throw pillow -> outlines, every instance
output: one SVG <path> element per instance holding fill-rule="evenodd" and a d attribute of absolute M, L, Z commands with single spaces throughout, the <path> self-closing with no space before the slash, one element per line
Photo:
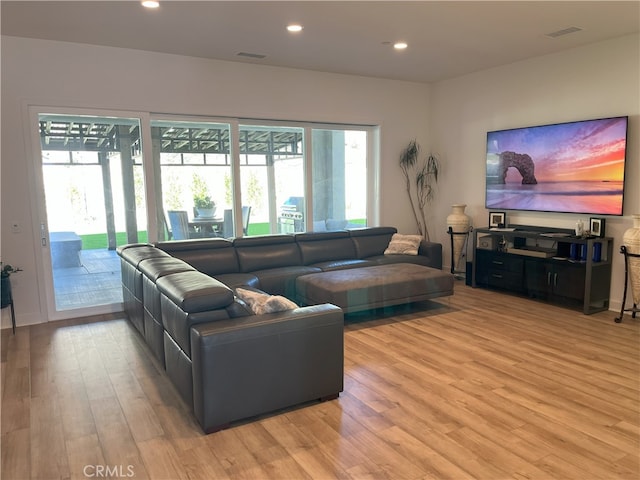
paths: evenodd
<path fill-rule="evenodd" d="M 282 296 L 276 295 L 271 295 L 255 291 L 240 288 L 236 288 L 236 295 L 248 305 L 254 314 L 262 314 L 290 310 L 299 308 L 297 304 Z"/>
<path fill-rule="evenodd" d="M 413 255 L 417 255 L 422 238 L 420 235 L 407 235 L 395 233 L 392 238 L 387 248 L 384 253 L 386 255 L 398 254 Z"/>

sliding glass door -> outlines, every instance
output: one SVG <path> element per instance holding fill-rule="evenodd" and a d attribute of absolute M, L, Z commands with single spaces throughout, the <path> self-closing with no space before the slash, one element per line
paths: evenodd
<path fill-rule="evenodd" d="M 51 280 L 50 304 L 57 314 L 65 317 L 64 311 L 75 310 L 89 313 L 97 307 L 110 306 L 116 311 L 122 301 L 119 260 L 115 250 L 118 245 L 147 241 L 147 220 L 143 182 L 142 157 L 139 119 L 98 116 L 39 113 L 38 118 L 41 175 L 46 213 L 40 227 L 41 243 L 46 253 L 46 269 Z"/>

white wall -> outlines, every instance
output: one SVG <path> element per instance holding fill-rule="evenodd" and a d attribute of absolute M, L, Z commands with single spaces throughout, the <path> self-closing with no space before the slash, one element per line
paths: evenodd
<path fill-rule="evenodd" d="M 627 160 L 624 217 L 606 217 L 606 235 L 615 237 L 613 275 L 611 293 L 611 308 L 620 309 L 624 277 L 623 257 L 618 253 L 623 232 L 632 225 L 631 215 L 640 211 L 640 43 L 639 35 L 632 35 L 551 55 L 536 58 L 433 84 L 430 116 L 433 148 L 445 161 L 436 204 L 436 216 L 444 226 L 452 203 L 465 203 L 474 226 L 487 227 L 489 211 L 484 208 L 486 132 L 501 129 L 629 114 L 629 140 Z M 579 219 L 589 220 L 589 215 L 507 212 L 507 222 L 519 224 L 572 228 Z M 437 241 L 444 243 L 448 241 L 444 227 L 438 230 Z"/>
<path fill-rule="evenodd" d="M 37 233 L 38 220 L 34 200 L 30 195 L 27 162 L 34 162 L 27 155 L 24 121 L 26 105 L 99 108 L 167 113 L 368 124 L 381 126 L 381 187 L 376 194 L 380 202 L 379 223 L 397 226 L 401 232 L 411 233 L 415 231 L 406 200 L 395 191 L 402 186 L 401 174 L 397 166 L 397 156 L 409 140 L 416 138 L 423 146 L 428 144 L 429 85 L 252 65 L 123 49 L 2 36 L 2 214 L 0 222 L 2 229 L 1 251 L 3 261 L 23 267 L 24 271 L 12 277 L 19 325 L 46 321 L 45 312 L 41 311 L 36 294 L 38 286 L 36 251 L 39 247 Z M 19 222 L 22 233 L 10 233 L 11 222 Z M 3 312 L 3 325 L 7 325 L 6 308 Z"/>

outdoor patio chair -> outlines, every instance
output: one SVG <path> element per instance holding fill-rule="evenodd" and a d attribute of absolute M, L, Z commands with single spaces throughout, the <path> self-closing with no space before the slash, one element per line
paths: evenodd
<path fill-rule="evenodd" d="M 243 235 L 247 235 L 251 210 L 251 206 L 243 206 L 242 209 L 242 213 Z"/>
<path fill-rule="evenodd" d="M 229 238 L 233 237 L 233 215 L 231 209 L 225 209 L 223 217 L 224 221 L 223 226 L 223 235 L 225 238 Z M 251 206 L 242 206 L 242 212 L 243 234 L 247 235 L 248 228 L 251 209 Z"/>
<path fill-rule="evenodd" d="M 225 209 L 223 215 L 223 230 L 222 234 L 224 238 L 229 238 L 233 237 L 233 215 L 231 209 Z"/>
<path fill-rule="evenodd" d="M 198 231 L 194 228 L 189 226 L 187 211 L 179 210 L 169 210 L 168 212 L 169 222 L 171 226 L 172 240 L 182 240 L 192 238 L 201 238 L 203 237 L 202 233 Z"/>

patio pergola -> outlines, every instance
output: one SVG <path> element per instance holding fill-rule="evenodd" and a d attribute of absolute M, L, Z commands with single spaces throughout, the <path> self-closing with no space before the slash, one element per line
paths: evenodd
<path fill-rule="evenodd" d="M 73 152 L 81 151 L 97 152 L 97 163 L 101 168 L 107 223 L 106 227 L 109 249 L 116 249 L 116 234 L 112 182 L 109 166 L 109 156 L 115 153 L 119 154 L 121 163 L 127 243 L 138 243 L 138 221 L 136 217 L 134 166 L 141 166 L 142 152 L 140 128 L 138 120 L 122 118 L 102 118 L 62 115 L 40 115 L 39 129 L 42 150 L 69 152 L 66 162 L 57 157 L 54 161 L 48 161 L 46 165 L 87 166 L 93 163 L 74 161 Z M 177 162 L 175 156 L 170 165 L 194 165 L 192 155 L 202 155 L 202 165 L 208 165 L 207 154 L 224 154 L 225 164 L 230 163 L 230 131 L 229 126 L 212 123 L 192 124 L 182 126 L 180 122 L 158 122 L 167 126 L 151 127 L 154 165 L 161 166 L 161 153 L 179 154 Z M 264 155 L 269 165 L 275 157 L 302 155 L 302 130 L 273 127 L 250 127 L 240 131 L 240 155 Z M 159 212 L 163 212 L 161 182 L 157 180 L 155 201 Z M 164 214 L 160 214 L 158 219 L 160 236 L 166 229 Z M 184 159 L 188 153 L 189 161 Z M 159 176 L 159 167 L 156 171 Z"/>

